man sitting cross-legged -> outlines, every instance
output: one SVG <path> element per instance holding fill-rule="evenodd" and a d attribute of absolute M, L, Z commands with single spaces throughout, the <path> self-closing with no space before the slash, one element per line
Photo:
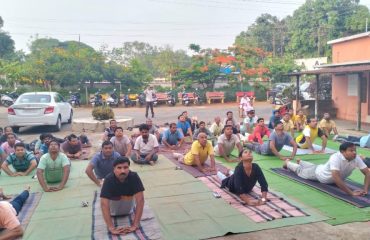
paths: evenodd
<path fill-rule="evenodd" d="M 3 240 L 17 239 L 23 236 L 24 231 L 17 216 L 18 215 L 29 196 L 30 187 L 27 187 L 24 191 L 11 201 L 10 202 L 4 201 L 0 201 L 0 229 L 3 229 L 0 232 L 0 239 Z M 5 196 L 1 188 L 0 189 L 0 200 L 5 200 L 10 198 Z"/>
<path fill-rule="evenodd" d="M 122 155 L 118 154 L 120 153 L 114 151 L 112 142 L 108 141 L 104 141 L 102 144 L 102 150 L 94 155 L 92 159 L 86 168 L 85 172 L 88 176 L 96 185 L 101 186 L 104 179 L 108 174 L 112 172 L 113 168 L 113 162 Z"/>
<path fill-rule="evenodd" d="M 70 134 L 65 142 L 62 143 L 61 147 L 62 151 L 66 154 L 69 159 L 78 159 L 81 157 L 82 153 L 82 145 L 80 141 L 76 135 L 74 134 Z"/>
<path fill-rule="evenodd" d="M 150 134 L 149 133 L 149 129 L 148 125 L 144 124 L 142 124 L 139 128 L 141 136 L 140 136 L 136 139 L 134 147 L 134 151 L 131 156 L 131 158 L 135 163 L 140 164 L 147 164 L 154 165 L 157 160 L 158 160 L 158 156 L 157 154 L 159 146 L 157 139 L 154 135 Z"/>
<path fill-rule="evenodd" d="M 55 140 L 52 140 L 49 145 L 48 153 L 43 155 L 41 158 L 37 168 L 37 177 L 39 182 L 41 186 L 45 192 L 59 191 L 63 189 L 68 180 L 69 175 L 70 171 L 70 162 L 66 155 L 60 151 L 60 143 Z M 47 183 L 59 183 L 59 186 L 48 186 Z"/>
<path fill-rule="evenodd" d="M 295 140 L 299 148 L 306 149 L 311 149 L 313 153 L 324 153 L 325 151 L 326 146 L 327 142 L 327 137 L 324 133 L 320 128 L 317 127 L 318 123 L 316 118 L 311 118 L 307 120 L 307 124 L 303 131 L 302 132 Z M 317 137 L 323 138 L 322 139 L 322 148 L 323 149 L 319 150 L 314 149 L 313 143 Z"/>
<path fill-rule="evenodd" d="M 172 123 L 169 125 L 169 129 L 168 129 L 163 133 L 162 142 L 165 146 L 173 150 L 177 149 L 181 147 L 184 141 L 184 137 L 181 130 L 177 129 L 176 123 Z"/>
<path fill-rule="evenodd" d="M 208 139 L 212 139 L 213 137 L 213 135 L 210 130 L 206 128 L 206 125 L 204 121 L 200 121 L 199 124 L 199 128 L 196 129 L 193 134 L 193 140 L 196 140 L 199 134 L 200 133 L 202 132 L 206 134 Z"/>
<path fill-rule="evenodd" d="M 2 165 L 2 169 L 10 176 L 25 176 L 29 174 L 32 170 L 36 168 L 37 164 L 37 162 L 36 158 L 33 153 L 27 151 L 24 144 L 22 143 L 16 143 L 14 149 L 15 147 L 15 153 L 10 154 L 6 159 Z M 15 170 L 15 172 L 14 172 L 7 166 L 11 165 Z"/>
<path fill-rule="evenodd" d="M 190 136 L 192 139 L 192 134 L 191 125 L 186 120 L 184 115 L 179 115 L 178 118 L 177 128 L 181 130 L 184 136 Z"/>
<path fill-rule="evenodd" d="M 140 178 L 137 173 L 129 170 L 130 164 L 130 160 L 126 157 L 118 157 L 113 163 L 113 171 L 105 178 L 100 195 L 101 201 L 101 206 L 103 217 L 109 231 L 113 234 L 126 234 L 135 231 L 139 228 L 144 206 L 144 188 Z M 128 215 L 132 213 L 135 208 L 135 216 L 130 226 L 125 227 L 121 226 L 115 226 L 112 220 L 111 216 L 117 216 Z"/>
<path fill-rule="evenodd" d="M 238 152 L 241 152 L 243 149 L 241 145 L 240 141 L 237 135 L 233 134 L 233 127 L 230 125 L 226 125 L 224 128 L 224 133 L 219 137 L 218 138 L 217 145 L 214 149 L 215 155 L 217 156 L 221 156 L 228 162 L 235 162 L 239 160 L 237 159 L 232 159 L 230 155 L 231 153 L 234 149 L 236 147 L 238 148 Z"/>
<path fill-rule="evenodd" d="M 331 121 L 330 114 L 328 113 L 324 113 L 323 119 L 319 122 L 319 127 L 325 134 L 325 135 L 329 137 L 332 131 L 335 134 L 334 139 L 334 140 L 338 137 L 338 133 L 335 122 L 332 119 Z"/>
<path fill-rule="evenodd" d="M 115 130 L 115 136 L 110 139 L 110 140 L 113 144 L 113 150 L 117 152 L 122 156 L 130 157 L 131 155 L 132 146 L 131 143 L 130 139 L 123 133 L 123 128 L 121 127 L 117 127 Z"/>
<path fill-rule="evenodd" d="M 221 119 L 218 115 L 217 117 L 215 117 L 214 121 L 209 129 L 211 132 L 215 137 L 219 137 L 222 133 L 223 127 L 224 129 L 224 125 L 221 121 Z"/>
<path fill-rule="evenodd" d="M 174 153 L 174 156 L 179 162 L 189 166 L 196 166 L 200 172 L 207 173 L 216 173 L 215 161 L 214 154 L 214 150 L 211 143 L 207 141 L 207 135 L 204 133 L 200 133 L 198 136 L 198 140 L 193 142 L 192 145 L 191 149 L 185 156 L 185 158 L 182 154 L 176 153 Z M 205 167 L 204 168 L 204 164 L 207 160 L 209 156 L 211 163 L 210 169 Z"/>
<path fill-rule="evenodd" d="M 235 168 L 234 172 L 230 171 L 227 173 L 218 172 L 217 175 L 222 182 L 221 187 L 222 188 L 228 187 L 229 191 L 237 195 L 248 205 L 259 205 L 264 204 L 267 200 L 268 185 L 263 173 L 260 167 L 255 163 L 253 163 L 253 157 L 250 150 L 245 150 L 240 152 L 239 156 L 241 161 Z M 251 192 L 255 185 L 257 181 L 261 187 L 262 198 L 258 200 L 248 196 L 247 194 Z M 229 174 L 231 176 L 225 176 Z"/>
<path fill-rule="evenodd" d="M 247 143 L 246 146 L 249 149 L 256 152 L 256 153 L 264 155 L 274 155 L 278 157 L 282 160 L 292 159 L 295 157 L 297 149 L 297 145 L 293 138 L 292 139 L 291 135 L 286 132 L 284 132 L 284 127 L 282 122 L 278 120 L 274 123 L 275 128 L 273 132 L 271 134 L 268 141 L 264 142 L 263 144 L 255 143 Z M 281 155 L 280 152 L 284 145 L 290 145 L 294 148 L 293 149 L 291 156 L 289 157 Z"/>
<path fill-rule="evenodd" d="M 316 165 L 312 163 L 300 160 L 297 160 L 297 164 L 287 160 L 284 165 L 285 168 L 287 168 L 295 173 L 300 177 L 306 179 L 318 181 L 322 183 L 329 184 L 334 183 L 343 191 L 349 195 L 354 196 L 363 196 L 367 194 L 370 183 L 370 172 L 366 165 L 360 157 L 356 155 L 356 146 L 352 143 L 346 142 L 341 144 L 339 148 L 339 152 L 332 154 L 329 159 L 325 164 Z M 345 184 L 344 180 L 349 176 L 355 168 L 359 168 L 365 177 L 363 190 L 359 190 L 353 191 Z"/>

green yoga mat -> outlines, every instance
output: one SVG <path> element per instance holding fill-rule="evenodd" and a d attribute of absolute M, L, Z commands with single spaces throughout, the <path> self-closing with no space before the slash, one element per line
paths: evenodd
<path fill-rule="evenodd" d="M 264 223 L 255 223 L 220 199 L 214 198 L 211 191 L 201 182 L 182 170 L 175 170 L 175 165 L 168 160 L 160 156 L 158 164 L 154 166 L 140 166 L 132 163 L 132 170 L 137 171 L 143 182 L 146 189 L 144 194 L 147 204 L 153 209 L 159 222 L 164 239 L 201 239 L 222 236 L 229 232 L 238 233 L 247 232 L 299 224 L 321 221 L 327 218 L 313 210 L 304 206 L 301 207 L 311 216 L 288 219 L 282 219 Z M 84 173 L 88 161 L 77 161 L 72 163 L 70 178 L 66 186 L 62 191 L 43 194 L 39 204 L 35 211 L 27 228 L 23 239 L 60 239 L 91 239 L 92 211 L 91 206 L 94 191 L 98 189 Z M 31 186 L 32 191 L 42 191 L 36 178 L 31 180 L 31 176 L 19 177 L 9 177 L 2 174 L 0 180 L 5 191 L 10 194 L 14 194 L 20 192 L 26 184 Z M 81 207 L 81 201 L 90 201 L 89 207 Z"/>
<path fill-rule="evenodd" d="M 262 168 L 270 187 L 286 195 L 290 198 L 302 203 L 313 208 L 317 209 L 325 215 L 331 218 L 325 222 L 335 225 L 353 222 L 364 221 L 370 221 L 370 208 L 358 208 L 319 191 L 282 177 L 274 173 L 270 169 L 272 168 L 281 167 L 284 162 L 276 157 L 263 157 L 262 160 L 255 157 L 254 160 Z M 316 164 L 321 164 L 326 162 L 329 158 L 329 154 L 311 155 L 303 155 L 299 156 L 301 159 L 309 161 Z M 359 170 L 355 170 L 350 177 L 351 180 L 362 183 L 364 178 L 362 174 Z M 228 163 L 222 158 L 217 157 L 216 159 L 229 168 L 234 169 L 237 163 Z"/>
<path fill-rule="evenodd" d="M 281 219 L 270 222 L 262 223 L 255 223 L 223 200 L 214 198 L 211 191 L 203 183 L 186 172 L 181 170 L 177 170 L 171 168 L 154 171 L 138 172 L 143 181 L 146 190 L 145 194 L 146 200 L 155 213 L 161 226 L 162 235 L 167 239 L 201 239 L 222 236 L 229 232 L 236 233 L 249 232 L 259 230 L 313 222 L 321 221 L 327 218 L 313 210 L 300 205 L 301 207 L 309 212 L 310 216 L 306 217 L 300 217 L 289 219 Z M 159 161 L 170 161 L 161 156 Z"/>

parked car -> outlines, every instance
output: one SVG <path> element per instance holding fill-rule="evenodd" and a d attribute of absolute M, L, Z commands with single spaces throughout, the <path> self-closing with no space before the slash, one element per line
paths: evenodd
<path fill-rule="evenodd" d="M 58 92 L 28 92 L 30 93 L 25 93 L 20 96 L 13 105 L 8 108 L 8 121 L 14 132 L 18 132 L 20 127 L 33 126 L 39 126 L 46 125 L 53 126 L 55 131 L 60 131 L 62 123 L 72 123 L 73 111 L 72 107 Z"/>

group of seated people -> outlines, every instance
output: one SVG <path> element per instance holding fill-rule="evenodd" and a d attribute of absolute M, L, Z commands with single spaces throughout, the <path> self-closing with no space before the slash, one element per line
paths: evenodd
<path fill-rule="evenodd" d="M 195 167 L 200 171 L 207 174 L 217 174 L 223 187 L 236 194 L 248 205 L 258 205 L 267 203 L 268 183 L 261 169 L 257 163 L 253 163 L 252 151 L 265 155 L 274 155 L 284 161 L 283 167 L 290 169 L 301 177 L 326 183 L 334 183 L 347 194 L 358 196 L 367 194 L 370 181 L 370 173 L 363 160 L 356 155 L 356 146 L 350 143 L 343 143 L 340 147 L 338 152 L 332 155 L 327 163 L 319 166 L 298 159 L 296 164 L 292 162 L 298 148 L 310 148 L 315 153 L 322 152 L 326 146 L 326 140 L 332 129 L 320 128 L 316 118 L 310 118 L 306 120 L 305 126 L 295 129 L 301 131 L 295 139 L 291 129 L 286 130 L 287 122 L 294 130 L 294 125 L 290 124 L 290 114 L 285 114 L 282 119 L 275 112 L 271 130 L 266 126 L 263 118 L 256 117 L 254 110 L 249 109 L 243 122 L 239 124 L 233 117 L 233 112 L 227 112 L 224 121 L 217 116 L 209 129 L 204 121 L 198 122 L 196 118 L 189 118 L 185 111 L 178 118 L 178 123 L 169 123 L 169 128 L 161 132 L 153 123 L 151 119 L 147 119 L 146 123 L 139 126 L 140 133 L 130 137 L 124 134 L 124 130 L 118 126 L 115 120 L 110 120 L 110 125 L 104 132 L 101 150 L 93 155 L 87 166 L 85 172 L 89 179 L 100 188 L 101 206 L 104 219 L 108 229 L 113 234 L 125 234 L 136 230 L 140 225 L 144 204 L 144 187 L 137 173 L 130 170 L 130 158 L 134 163 L 154 165 L 158 159 L 159 145 L 174 151 L 173 155 L 180 163 Z M 16 141 L 16 135 L 8 132 L 2 154 L 7 154 L 1 168 L 10 176 L 22 176 L 27 175 L 37 167 L 36 176 L 41 186 L 45 192 L 53 192 L 62 190 L 68 181 L 71 165 L 70 159 L 78 159 L 81 155 L 82 146 L 90 146 L 88 140 L 83 143 L 80 138 L 73 134 L 69 135 L 62 145 L 57 139 L 47 134 L 42 136 L 33 153 L 29 151 L 24 143 Z M 16 217 L 23 203 L 28 196 L 29 188 L 19 198 L 8 204 L 0 203 L 0 227 L 12 226 L 20 234 Z M 344 181 L 357 166 L 365 176 L 365 184 L 363 191 L 353 191 L 347 187 Z M 135 207 L 135 215 L 130 227 L 117 227 L 113 224 L 111 216 L 119 216 L 132 213 Z M 216 167 L 215 156 L 223 157 L 227 162 L 238 162 L 234 171 L 220 172 Z M 261 185 L 261 195 L 259 199 L 251 198 L 248 194 L 257 182 Z M 191 141 L 191 149 L 185 154 L 175 152 L 185 144 L 185 136 Z M 292 146 L 293 150 L 290 156 L 284 156 L 280 152 L 284 145 Z M 322 137 L 322 150 L 313 149 L 313 143 L 316 137 Z M 8 214 L 11 224 L 6 226 L 1 225 L 3 212 Z M 232 152 L 237 149 L 238 155 L 233 157 Z M 0 188 L 0 198 L 6 197 Z M 322 119 L 331 122 L 330 117 Z M 12 165 L 15 171 L 10 170 L 9 165 Z M 268 141 L 263 141 L 264 136 L 268 137 Z M 10 233 L 5 230 L 0 235 Z M 209 158 L 210 164 L 205 164 Z M 8 150 L 14 148 L 13 152 Z"/>

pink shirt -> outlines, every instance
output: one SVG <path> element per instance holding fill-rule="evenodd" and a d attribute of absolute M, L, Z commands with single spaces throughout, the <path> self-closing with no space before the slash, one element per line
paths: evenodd
<path fill-rule="evenodd" d="M 3 228 L 11 230 L 19 226 L 21 224 L 20 223 L 16 215 L 16 212 L 12 205 L 9 202 L 5 201 L 0 201 L 0 228 Z"/>
<path fill-rule="evenodd" d="M 15 152 L 14 146 L 12 147 L 7 143 L 9 142 L 4 142 L 1 146 L 1 147 L 7 155 L 11 155 L 10 154 Z M 21 141 L 17 140 L 16 139 L 15 144 Z"/>

